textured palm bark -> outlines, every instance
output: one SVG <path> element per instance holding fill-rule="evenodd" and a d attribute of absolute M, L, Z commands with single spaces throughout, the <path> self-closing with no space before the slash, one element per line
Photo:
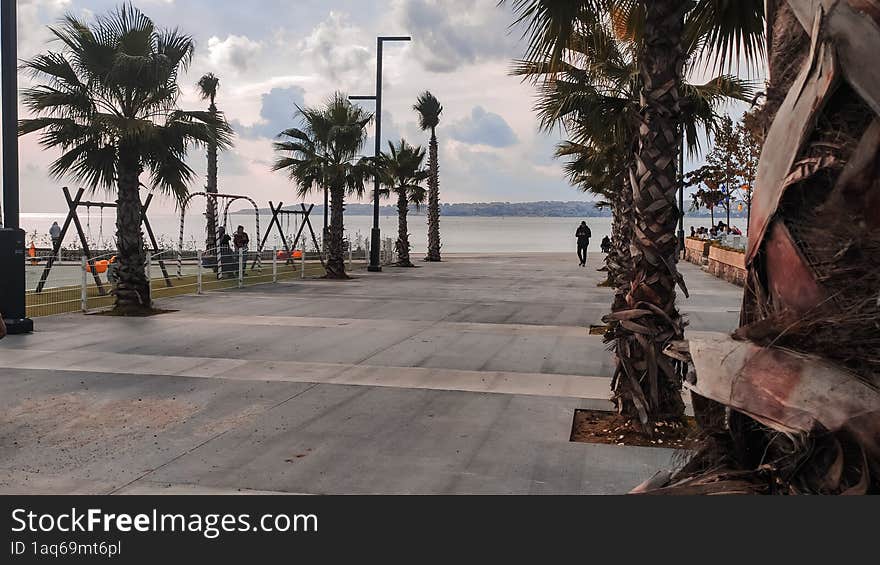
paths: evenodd
<path fill-rule="evenodd" d="M 681 368 L 663 356 L 663 351 L 670 341 L 682 339 L 684 324 L 675 304 L 675 285 L 681 278 L 674 269 L 677 249 L 676 231 L 679 215 L 677 204 L 677 156 L 680 143 L 679 127 L 680 113 L 679 101 L 684 59 L 682 44 L 686 4 L 675 0 L 655 0 L 646 4 L 645 41 L 639 62 L 642 85 L 640 123 L 634 171 L 632 175 L 634 223 L 631 249 L 633 272 L 631 287 L 625 297 L 626 309 L 615 314 L 620 321 L 616 342 L 617 366 L 613 384 L 615 402 L 619 411 L 640 421 L 645 431 L 650 431 L 649 421 L 681 417 L 685 413 L 681 393 Z"/>
<path fill-rule="evenodd" d="M 344 244 L 344 200 L 345 194 L 344 187 L 330 187 L 330 224 L 328 230 L 329 234 L 328 257 L 326 268 L 327 272 L 327 278 L 338 279 L 348 279 L 345 269 Z"/>
<path fill-rule="evenodd" d="M 432 128 L 432 133 L 429 148 L 429 165 L 430 176 L 428 182 L 428 207 L 427 211 L 428 233 L 428 252 L 425 260 L 431 262 L 441 262 L 440 216 L 439 193 L 439 177 L 438 144 L 435 129 Z"/>
<path fill-rule="evenodd" d="M 703 353 L 704 345 L 693 339 L 688 350 L 694 359 L 696 392 L 693 396 L 695 415 L 707 437 L 703 447 L 681 471 L 659 486 L 660 492 L 694 494 L 698 488 L 707 493 L 751 492 L 766 494 L 875 494 L 880 492 L 880 407 L 876 400 L 880 376 L 877 290 L 880 285 L 880 180 L 880 115 L 849 82 L 867 77 L 861 70 L 865 56 L 847 64 L 846 49 L 880 41 L 880 0 L 844 0 L 834 3 L 811 3 L 792 0 L 769 0 L 767 6 L 769 73 L 768 95 L 761 115 L 769 128 L 755 189 L 756 208 L 750 230 L 748 280 L 735 348 L 752 348 L 751 362 L 740 361 L 720 371 L 717 352 Z M 837 10 L 848 10 L 850 27 L 842 27 Z M 784 423 L 815 419 L 822 422 L 796 427 Z M 785 156 L 795 152 L 794 164 Z M 833 412 L 833 419 L 819 417 Z M 815 33 L 813 45 L 808 29 Z"/>
<path fill-rule="evenodd" d="M 217 245 L 217 203 L 215 199 L 209 197 L 207 200 L 206 215 L 206 240 L 205 244 L 208 255 L 214 255 Z M 218 193 L 218 149 L 216 141 L 208 144 L 207 153 L 207 173 L 206 192 L 210 194 L 214 194 Z M 217 112 L 217 108 L 212 104 L 209 109 L 212 115 L 216 117 Z"/>
<path fill-rule="evenodd" d="M 136 314 L 150 311 L 151 305 L 150 287 L 146 271 L 146 255 L 143 234 L 141 230 L 141 216 L 140 185 L 139 180 L 141 168 L 137 154 L 123 147 L 119 149 L 118 180 L 117 189 L 118 193 L 116 226 L 117 230 L 117 248 L 118 280 L 115 292 L 116 298 L 115 311 L 122 314 Z"/>
<path fill-rule="evenodd" d="M 401 191 L 399 195 L 397 204 L 399 221 L 398 224 L 398 238 L 396 242 L 396 250 L 398 254 L 398 265 L 402 267 L 413 267 L 410 257 L 410 252 L 411 246 L 409 241 L 408 224 L 408 204 L 405 191 Z"/>
<path fill-rule="evenodd" d="M 614 205 L 612 210 L 613 216 L 612 252 L 609 256 L 609 275 L 615 291 L 612 307 L 612 313 L 626 309 L 626 297 L 631 286 L 632 260 L 630 247 L 632 238 L 632 187 L 622 178 L 620 183 L 615 193 Z"/>

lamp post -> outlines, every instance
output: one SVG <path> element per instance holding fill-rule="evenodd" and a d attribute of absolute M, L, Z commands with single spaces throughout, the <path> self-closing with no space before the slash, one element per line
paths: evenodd
<path fill-rule="evenodd" d="M 19 191 L 18 128 L 17 106 L 18 102 L 17 67 L 17 31 L 16 0 L 0 0 L 0 88 L 0 98 L 2 122 L 3 205 L 4 223 L 0 233 L 0 312 L 10 335 L 33 332 L 33 322 L 26 318 L 25 289 L 25 264 L 24 260 L 25 234 L 19 224 Z"/>
<path fill-rule="evenodd" d="M 376 104 L 375 118 L 376 122 L 375 135 L 375 158 L 380 156 L 382 147 L 381 128 L 382 122 L 383 46 L 384 42 L 395 41 L 411 41 L 411 37 L 405 36 L 378 36 L 377 41 L 377 69 L 376 94 L 367 96 L 351 96 L 350 100 L 374 100 Z M 381 236 L 380 225 L 380 182 L 376 177 L 374 188 L 374 219 L 371 235 L 370 258 L 369 272 L 381 272 L 380 255 Z"/>
<path fill-rule="evenodd" d="M 683 126 L 681 127 L 682 135 L 679 159 L 679 230 L 678 228 L 679 253 L 676 258 L 680 257 L 684 249 L 685 241 L 684 219 L 685 215 L 684 208 L 684 164 L 685 144 L 686 142 L 683 133 Z"/>

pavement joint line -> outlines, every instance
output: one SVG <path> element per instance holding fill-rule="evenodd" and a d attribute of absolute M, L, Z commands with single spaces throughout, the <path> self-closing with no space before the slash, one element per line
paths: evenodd
<path fill-rule="evenodd" d="M 334 318 L 299 316 L 245 315 L 227 315 L 181 312 L 168 315 L 171 317 L 185 317 L 188 323 L 215 323 L 219 321 L 240 326 L 267 326 L 333 329 L 359 329 L 376 326 L 377 319 L 363 318 Z M 461 313 L 463 309 L 435 321 L 411 320 L 378 320 L 381 321 L 393 321 L 396 329 L 411 328 L 422 331 L 439 327 L 446 328 L 459 332 L 490 333 L 501 333 L 514 335 L 529 334 L 536 334 L 575 337 L 591 337 L 586 327 L 573 325 L 523 324 L 446 321 L 450 317 Z"/>
<path fill-rule="evenodd" d="M 29 350 L 23 358 L 5 359 L 0 349 L 0 368 L 27 370 L 54 370 L 108 374 L 141 375 L 261 382 L 289 382 L 410 389 L 443 390 L 478 393 L 602 400 L 608 400 L 610 396 L 610 377 L 547 373 L 525 373 L 498 371 L 482 371 L 421 367 L 395 367 L 361 364 L 344 364 L 290 361 L 246 360 L 216 357 L 164 356 L 118 353 L 103 353 L 97 357 L 86 351 L 80 352 L 74 365 L 58 351 Z"/>
<path fill-rule="evenodd" d="M 475 304 L 486 305 L 496 305 L 501 304 L 522 305 L 522 300 L 487 300 L 469 301 L 458 298 L 452 298 L 432 296 L 426 296 L 413 298 L 374 294 L 367 295 L 339 294 L 322 293 L 317 295 L 299 296 L 284 294 L 284 298 L 286 302 L 300 301 L 313 302 L 318 299 L 340 299 L 373 303 L 378 299 L 391 299 L 402 303 L 413 302 L 420 303 L 433 302 L 458 303 L 470 306 Z M 553 301 L 529 301 L 530 306 L 553 306 L 603 308 L 610 308 L 611 295 L 608 301 L 600 302 L 581 302 L 573 303 L 565 300 Z M 248 299 L 258 298 L 277 301 L 280 295 L 276 293 L 247 293 Z M 191 297 L 190 295 L 182 295 L 161 300 L 170 301 L 183 301 Z"/>
<path fill-rule="evenodd" d="M 451 313 L 432 323 L 431 326 L 424 328 L 394 343 L 380 349 L 361 359 L 352 365 L 360 365 L 365 364 L 368 360 L 373 358 L 404 343 L 413 339 L 446 320 L 450 317 L 458 314 L 467 309 L 469 306 L 465 306 L 455 312 Z"/>

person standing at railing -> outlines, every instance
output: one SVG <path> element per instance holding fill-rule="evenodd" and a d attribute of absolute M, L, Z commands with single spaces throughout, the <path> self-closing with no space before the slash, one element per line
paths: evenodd
<path fill-rule="evenodd" d="M 230 243 L 232 239 L 226 232 L 226 228 L 222 226 L 218 228 L 218 246 L 217 253 L 220 265 L 219 278 L 223 278 L 228 274 L 233 277 L 237 269 L 238 259 L 234 257 L 230 248 Z"/>
<path fill-rule="evenodd" d="M 52 225 L 49 230 L 49 234 L 52 242 L 52 250 L 58 249 L 58 255 L 60 258 L 60 252 L 59 243 L 61 236 L 62 229 L 56 220 Z"/>
<path fill-rule="evenodd" d="M 241 249 L 246 255 L 248 251 L 249 241 L 249 236 L 245 231 L 243 226 L 239 225 L 235 233 L 234 232 L 233 242 L 235 249 L 237 255 Z"/>
<path fill-rule="evenodd" d="M 239 225 L 233 237 L 233 243 L 235 251 L 236 262 L 238 261 L 238 257 L 242 254 L 244 255 L 244 263 L 247 263 L 247 257 L 249 241 L 249 236 L 245 231 L 243 226 Z"/>

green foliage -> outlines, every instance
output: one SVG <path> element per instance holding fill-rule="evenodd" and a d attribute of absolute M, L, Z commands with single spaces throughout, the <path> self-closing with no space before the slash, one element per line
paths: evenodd
<path fill-rule="evenodd" d="M 202 99 L 210 102 L 212 106 L 215 104 L 215 100 L 219 89 L 219 78 L 212 73 L 208 73 L 201 77 L 197 85 L 199 89 L 199 93 Z"/>
<path fill-rule="evenodd" d="M 402 138 L 396 146 L 389 141 L 389 152 L 380 154 L 377 170 L 381 184 L 384 188 L 382 195 L 386 196 L 391 192 L 403 197 L 408 203 L 414 205 L 417 209 L 425 202 L 426 190 L 421 184 L 430 177 L 430 172 L 423 167 L 425 152 L 420 146 L 413 147 Z"/>
<path fill-rule="evenodd" d="M 512 73 L 532 82 L 540 89 L 536 110 L 543 129 L 563 128 L 572 137 L 558 148 L 556 157 L 573 157 L 565 167 L 570 180 L 582 189 L 605 195 L 614 183 L 619 188 L 621 175 L 627 176 L 638 131 L 641 87 L 638 65 L 643 12 L 637 5 L 626 6 L 619 2 L 608 15 L 601 14 L 599 3 L 586 3 L 579 13 L 582 19 L 569 31 L 563 55 L 555 60 L 544 51 L 532 49 L 531 53 L 545 52 L 546 59 L 516 60 Z M 684 84 L 681 101 L 683 133 L 689 153 L 696 154 L 700 148 L 700 131 L 712 133 L 719 119 L 718 108 L 729 99 L 748 100 L 753 96 L 753 86 L 731 75 L 720 75 L 703 84 Z M 541 13 L 550 18 L 551 10 L 540 12 L 541 8 L 534 6 L 532 14 Z M 515 2 L 515 8 L 525 9 L 522 2 Z M 697 57 L 695 46 L 691 57 Z"/>
<path fill-rule="evenodd" d="M 420 127 L 423 131 L 434 130 L 439 124 L 443 108 L 438 99 L 429 91 L 426 91 L 418 97 L 417 103 L 412 107 L 419 115 L 419 121 Z"/>
<path fill-rule="evenodd" d="M 63 153 L 49 168 L 54 177 L 68 176 L 93 188 L 112 188 L 117 180 L 121 148 L 136 159 L 138 167 L 149 172 L 151 186 L 183 199 L 193 172 L 184 160 L 191 145 L 215 142 L 223 148 L 230 143 L 230 131 L 222 116 L 200 111 L 183 111 L 176 108 L 179 92 L 177 77 L 191 62 L 194 46 L 192 38 L 175 30 L 158 30 L 149 18 L 131 5 L 126 4 L 107 15 L 99 16 L 90 24 L 69 14 L 51 32 L 61 45 L 61 50 L 45 52 L 22 65 L 35 79 L 37 85 L 22 92 L 23 103 L 36 118 L 20 120 L 19 135 L 40 132 L 40 143 L 47 148 L 60 148 Z"/>
<path fill-rule="evenodd" d="M 339 187 L 359 196 L 364 193 L 364 183 L 372 174 L 374 166 L 372 159 L 358 156 L 366 139 L 366 127 L 374 117 L 358 106 L 353 105 L 343 93 L 336 93 L 321 107 L 297 108 L 299 117 L 302 123 L 300 128 L 292 128 L 284 131 L 278 136 L 284 140 L 274 143 L 275 151 L 280 154 L 273 166 L 274 171 L 286 171 L 291 179 L 297 182 L 299 195 L 304 196 L 316 189 Z"/>

